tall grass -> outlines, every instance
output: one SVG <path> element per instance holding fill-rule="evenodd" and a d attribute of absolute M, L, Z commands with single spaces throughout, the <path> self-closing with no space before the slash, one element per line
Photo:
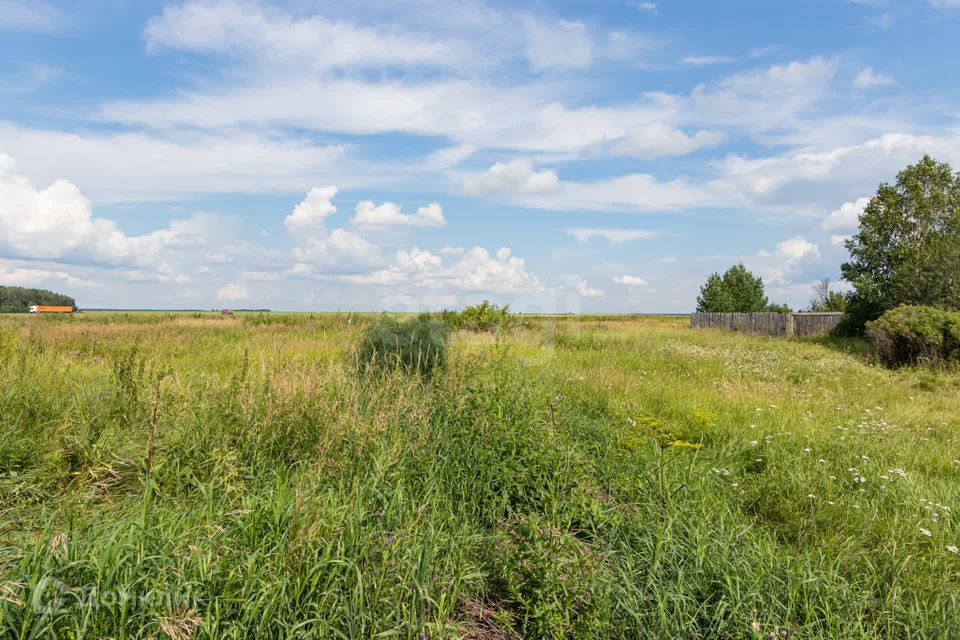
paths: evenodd
<path fill-rule="evenodd" d="M 376 376 L 355 376 L 349 347 L 361 339 L 364 323 L 318 320 L 271 322 L 157 317 L 153 323 L 2 320 L 0 329 L 0 628 L 6 637 L 332 638 L 750 638 L 939 638 L 959 636 L 960 528 L 951 510 L 960 504 L 960 454 L 956 433 L 960 404 L 960 376 L 916 370 L 887 371 L 821 343 L 689 331 L 677 320 L 536 321 L 506 337 L 463 333 L 450 346 L 448 365 L 427 386 L 397 368 Z"/>

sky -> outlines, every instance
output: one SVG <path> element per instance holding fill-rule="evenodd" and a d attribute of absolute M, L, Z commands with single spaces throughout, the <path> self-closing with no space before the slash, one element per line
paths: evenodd
<path fill-rule="evenodd" d="M 0 284 L 47 288 L 74 296 L 80 308 L 268 308 L 276 310 L 407 310 L 455 308 L 487 299 L 527 312 L 690 312 L 705 277 L 741 261 L 763 278 L 770 299 L 802 309 L 818 279 L 837 281 L 859 213 L 878 186 L 926 154 L 960 167 L 959 0 L 839 0 L 498 2 L 432 0 L 348 2 L 237 0 L 0 0 Z"/>

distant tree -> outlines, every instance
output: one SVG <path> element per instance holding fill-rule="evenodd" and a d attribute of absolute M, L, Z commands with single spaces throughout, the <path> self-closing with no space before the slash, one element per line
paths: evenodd
<path fill-rule="evenodd" d="M 0 286 L 0 313 L 26 313 L 31 305 L 70 306 L 76 308 L 75 300 L 71 297 L 46 290 L 6 286 Z"/>
<path fill-rule="evenodd" d="M 772 306 L 765 294 L 762 279 L 749 271 L 743 264 L 739 263 L 730 268 L 721 276 L 716 273 L 712 274 L 701 288 L 697 301 L 697 311 L 712 312 L 752 312 L 769 310 Z"/>
<path fill-rule="evenodd" d="M 927 305 L 954 310 L 960 308 L 960 174 L 954 174 L 949 164 L 937 162 L 925 155 L 920 161 L 899 172 L 895 185 L 881 184 L 861 215 L 859 232 L 845 243 L 852 259 L 841 267 L 843 277 L 855 288 L 848 301 L 848 328 L 861 333 L 866 322 L 901 304 Z"/>
<path fill-rule="evenodd" d="M 846 298 L 842 293 L 830 290 L 830 279 L 824 279 L 817 282 L 813 287 L 813 294 L 810 300 L 809 311 L 814 312 L 843 312 L 846 306 Z"/>

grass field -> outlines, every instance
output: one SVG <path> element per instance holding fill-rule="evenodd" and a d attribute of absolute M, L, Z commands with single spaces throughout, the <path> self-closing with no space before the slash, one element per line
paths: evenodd
<path fill-rule="evenodd" d="M 688 329 L 688 318 L 534 318 L 505 335 L 456 333 L 447 370 L 431 380 L 355 374 L 349 355 L 370 316 L 316 315 L 103 314 L 67 318 L 7 317 L 0 322 L 0 635 L 13 638 L 734 638 L 960 638 L 960 488 L 960 374 L 919 370 L 888 371 L 873 365 L 861 343 L 763 338 Z"/>

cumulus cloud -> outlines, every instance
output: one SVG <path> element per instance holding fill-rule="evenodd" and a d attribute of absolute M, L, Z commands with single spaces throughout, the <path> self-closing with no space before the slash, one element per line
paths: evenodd
<path fill-rule="evenodd" d="M 513 193 L 532 194 L 549 192 L 556 189 L 559 182 L 556 172 L 548 169 L 536 171 L 531 160 L 525 159 L 515 159 L 505 163 L 496 163 L 483 173 L 467 179 L 464 183 L 464 189 L 467 193 L 477 195 L 492 193 Z"/>
<path fill-rule="evenodd" d="M 508 294 L 540 292 L 543 288 L 537 276 L 527 271 L 524 258 L 512 255 L 512 249 L 504 247 L 491 254 L 487 249 L 478 246 L 464 252 L 451 265 L 445 265 L 441 257 L 417 247 L 397 251 L 393 263 L 386 268 L 367 273 L 343 276 L 343 280 L 353 283 L 385 286 L 403 285 L 417 291 L 478 292 Z"/>
<path fill-rule="evenodd" d="M 859 89 L 867 89 L 892 85 L 896 83 L 892 75 L 881 73 L 875 73 L 872 67 L 866 67 L 854 78 L 853 83 L 854 88 Z"/>
<path fill-rule="evenodd" d="M 112 219 L 94 217 L 91 203 L 74 184 L 60 178 L 45 188 L 35 188 L 28 179 L 13 174 L 13 159 L 0 153 L 0 246 L 12 255 L 26 258 L 83 261 L 111 264 L 146 265 L 154 263 L 163 250 L 201 245 L 211 224 L 210 216 L 200 216 L 171 222 L 168 227 L 140 236 L 131 236 L 121 231 Z"/>
<path fill-rule="evenodd" d="M 600 289 L 590 287 L 586 280 L 581 279 L 577 282 L 576 289 L 579 296 L 590 298 L 598 298 L 603 297 L 606 295 L 604 291 Z"/>
<path fill-rule="evenodd" d="M 394 226 L 438 227 L 446 226 L 446 222 L 441 205 L 433 203 L 418 208 L 415 214 L 403 214 L 400 205 L 390 202 L 385 202 L 378 206 L 370 201 L 361 201 L 356 206 L 355 215 L 351 223 L 359 226 L 371 228 L 384 228 Z"/>
<path fill-rule="evenodd" d="M 819 247 L 815 244 L 798 235 L 778 243 L 774 252 L 763 250 L 759 251 L 757 255 L 761 260 L 758 270 L 766 283 L 773 284 L 786 284 L 790 282 L 790 276 L 799 263 L 806 260 L 820 257 L 821 253 Z"/>
<path fill-rule="evenodd" d="M 838 208 L 834 210 L 823 219 L 821 223 L 821 227 L 826 230 L 848 230 L 857 228 L 859 225 L 859 219 L 867 205 L 870 201 L 870 197 L 861 197 L 854 201 L 845 203 Z"/>
<path fill-rule="evenodd" d="M 305 229 L 316 229 L 322 226 L 325 219 L 337 211 L 331 200 L 337 194 L 338 190 L 334 185 L 324 187 L 315 187 L 310 190 L 307 195 L 284 220 L 284 226 L 291 231 L 297 231 Z"/>
<path fill-rule="evenodd" d="M 250 296 L 246 285 L 239 283 L 230 283 L 221 288 L 217 292 L 217 299 L 223 301 L 241 301 L 248 300 Z"/>
<path fill-rule="evenodd" d="M 316 269 L 329 273 L 342 273 L 357 272 L 382 263 L 379 249 L 357 234 L 347 230 L 338 228 L 330 231 L 322 230 L 307 239 L 303 245 L 294 248 L 292 254 L 297 263 L 301 263 L 300 272 Z M 295 270 L 294 275 L 298 274 Z"/>
<path fill-rule="evenodd" d="M 613 244 L 619 244 L 632 241 L 657 237 L 660 232 L 647 230 L 616 229 L 604 228 L 575 228 L 567 230 L 567 234 L 573 236 L 580 242 L 585 243 L 594 237 L 601 237 Z"/>
<path fill-rule="evenodd" d="M 646 280 L 639 276 L 629 275 L 622 275 L 618 276 L 615 276 L 611 279 L 614 283 L 632 287 L 646 286 L 647 284 Z"/>

